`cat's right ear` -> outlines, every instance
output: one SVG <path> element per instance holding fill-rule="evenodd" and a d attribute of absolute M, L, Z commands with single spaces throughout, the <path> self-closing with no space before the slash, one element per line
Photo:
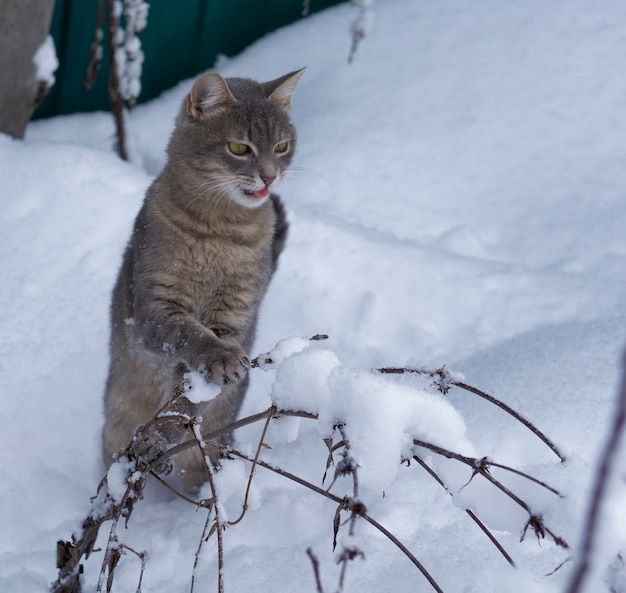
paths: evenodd
<path fill-rule="evenodd" d="M 216 72 L 208 72 L 196 80 L 187 98 L 186 109 L 188 114 L 196 119 L 200 118 L 210 110 L 215 107 L 221 104 L 236 101 L 229 89 L 224 78 Z"/>

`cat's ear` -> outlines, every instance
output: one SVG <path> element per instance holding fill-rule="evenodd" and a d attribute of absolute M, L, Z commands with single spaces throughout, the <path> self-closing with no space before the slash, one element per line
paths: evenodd
<path fill-rule="evenodd" d="M 264 91 L 269 100 L 273 102 L 284 110 L 289 111 L 291 104 L 291 98 L 299 80 L 304 73 L 305 67 L 299 70 L 292 72 L 277 79 L 263 84 Z"/>
<path fill-rule="evenodd" d="M 212 108 L 221 104 L 235 101 L 235 99 L 230 91 L 224 78 L 218 72 L 208 72 L 196 80 L 187 98 L 186 109 L 188 114 L 196 119 L 200 118 L 202 115 Z"/>

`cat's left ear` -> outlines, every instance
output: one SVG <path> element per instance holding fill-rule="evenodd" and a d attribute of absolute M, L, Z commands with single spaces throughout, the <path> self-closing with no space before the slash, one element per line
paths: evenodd
<path fill-rule="evenodd" d="M 290 110 L 291 104 L 291 98 L 299 80 L 304 73 L 306 68 L 301 69 L 290 73 L 270 82 L 263 83 L 263 88 L 268 99 L 286 111 Z"/>

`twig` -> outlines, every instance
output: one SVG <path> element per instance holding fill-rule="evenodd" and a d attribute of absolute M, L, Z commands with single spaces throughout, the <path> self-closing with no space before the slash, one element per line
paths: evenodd
<path fill-rule="evenodd" d="M 234 422 L 217 430 L 202 435 L 203 441 L 212 441 L 225 434 L 229 434 L 235 430 L 265 419 L 270 415 L 270 417 L 277 418 L 284 416 L 305 418 L 310 419 L 318 419 L 317 414 L 303 411 L 287 410 L 278 410 L 273 406 L 271 406 L 263 411 Z M 194 439 L 190 439 L 166 450 L 160 453 L 151 463 L 151 468 L 155 467 L 167 460 L 168 458 L 178 454 L 185 450 L 195 446 L 196 442 Z"/>
<path fill-rule="evenodd" d="M 516 567 L 515 563 L 511 557 L 491 532 L 469 507 L 464 510 L 468 515 L 478 526 L 496 547 L 512 567 Z M 424 469 L 447 491 L 452 497 L 452 494 L 436 472 L 425 463 L 419 456 L 416 455 L 412 458 L 419 463 L 423 469 Z"/>
<path fill-rule="evenodd" d="M 196 572 L 198 567 L 201 550 L 204 542 L 208 540 L 211 534 L 211 530 L 213 527 L 211 524 L 211 508 L 209 508 L 204 526 L 202 535 L 199 542 L 195 555 L 194 563 L 192 571 L 191 584 L 191 593 L 193 593 L 196 579 Z"/>
<path fill-rule="evenodd" d="M 230 526 L 235 525 L 239 523 L 244 517 L 248 507 L 248 500 L 251 487 L 252 481 L 261 450 L 265 443 L 265 437 L 271 420 L 275 411 L 274 405 L 268 409 L 267 418 L 259 441 L 247 484 L 241 514 L 236 520 L 227 522 Z"/>
<path fill-rule="evenodd" d="M 529 519 L 526 525 L 521 539 L 523 540 L 526 531 L 528 527 L 532 527 L 538 537 L 548 533 L 553 539 L 556 544 L 566 549 L 570 547 L 562 537 L 558 536 L 545 526 L 541 517 L 533 513 L 528 504 L 500 482 L 491 476 L 488 470 L 489 462 L 483 458 L 482 460 L 464 456 L 439 446 L 416 439 L 412 442 L 417 446 L 425 448 L 437 453 L 448 458 L 457 460 L 473 468 L 473 476 L 479 474 L 489 481 L 529 514 Z"/>
<path fill-rule="evenodd" d="M 173 494 L 177 497 L 195 506 L 200 507 L 204 507 L 209 508 L 213 501 L 212 499 L 195 500 L 187 496 L 183 493 L 174 487 L 165 480 L 157 473 L 151 470 L 150 475 L 158 481 L 167 489 Z"/>
<path fill-rule="evenodd" d="M 339 504 L 343 504 L 346 510 L 359 510 L 350 499 L 343 499 L 291 473 L 258 459 L 257 465 L 293 481 Z M 360 516 L 382 533 L 395 545 L 401 550 L 410 561 L 414 564 L 435 590 L 439 593 L 444 593 L 437 583 L 427 570 L 402 542 L 365 512 L 358 512 Z M 252 459 L 246 455 L 234 449 L 228 449 L 229 454 L 246 460 L 252 463 Z M 364 508 L 361 502 L 356 504 Z M 225 449 L 227 448 L 222 445 L 217 445 Z"/>
<path fill-rule="evenodd" d="M 214 472 L 205 443 L 201 434 L 200 429 L 201 419 L 196 417 L 192 421 L 190 427 L 200 449 L 206 470 L 213 498 L 213 507 L 215 515 L 214 522 L 217 534 L 218 558 L 218 593 L 224 593 L 224 559 L 223 536 L 223 529 L 224 523 L 220 516 L 220 510 L 214 476 Z M 198 555 L 205 537 L 204 531 L 198 551 Z M 192 593 L 193 593 L 193 582 L 192 584 Z"/>
<path fill-rule="evenodd" d="M 113 573 L 119 559 L 119 544 L 116 531 L 119 521 L 122 516 L 121 510 L 119 510 L 113 518 L 108 540 L 107 546 L 102 564 L 96 589 L 96 593 L 101 593 L 105 578 L 108 572 L 107 583 L 107 592 L 111 590 Z M 134 488 L 133 484 L 129 483 L 125 492 L 119 505 L 119 509 L 124 508 L 132 493 Z"/>
<path fill-rule="evenodd" d="M 320 577 L 319 570 L 319 562 L 317 558 L 313 552 L 311 548 L 307 548 L 306 552 L 310 559 L 313 567 L 314 575 L 316 583 L 317 593 L 324 593 Z"/>
<path fill-rule="evenodd" d="M 445 368 L 443 367 L 434 371 L 422 369 L 391 367 L 378 368 L 377 371 L 383 374 L 413 374 L 426 375 L 436 379 L 437 388 L 445 395 L 448 391 L 450 386 L 455 386 L 472 393 L 486 400 L 500 408 L 525 426 L 539 438 L 564 462 L 567 458 L 552 441 L 541 431 L 528 420 L 502 401 L 479 389 L 464 382 L 455 380 Z"/>
<path fill-rule="evenodd" d="M 121 159 L 128 160 L 128 154 L 126 148 L 125 117 L 124 116 L 124 103 L 120 91 L 120 81 L 116 61 L 117 43 L 116 39 L 119 21 L 115 11 L 115 0 L 107 0 L 108 43 L 109 43 L 110 62 L 108 88 L 110 108 L 114 118 L 116 130 L 116 138 L 115 149 Z"/>
<path fill-rule="evenodd" d="M 345 432 L 344 424 L 337 424 L 336 428 L 340 434 L 344 449 L 342 453 L 343 459 L 337 466 L 335 474 L 335 481 L 338 475 L 351 475 L 353 483 L 353 492 L 352 501 L 359 501 L 358 471 L 357 470 L 358 466 L 350 454 L 350 444 Z M 339 581 L 339 587 L 338 591 L 342 593 L 345 580 L 348 564 L 352 560 L 358 556 L 363 556 L 363 552 L 355 547 L 347 548 L 344 544 L 339 560 L 342 565 Z M 351 510 L 349 533 L 350 537 L 354 536 L 356 521 L 358 516 L 366 512 L 365 505 L 355 503 Z M 339 525 L 339 515 L 342 505 L 337 509 L 335 527 L 335 544 Z"/>
<path fill-rule="evenodd" d="M 591 561 L 591 554 L 598 527 L 600 509 L 605 495 L 611 473 L 617 459 L 621 437 L 626 423 L 626 352 L 623 358 L 622 380 L 613 421 L 613 425 L 606 442 L 602 455 L 588 509 L 580 549 L 580 553 L 577 559 L 572 578 L 565 593 L 579 593 L 582 589 Z"/>
<path fill-rule="evenodd" d="M 104 13 L 103 4 L 103 0 L 98 0 L 97 7 L 96 25 L 95 26 L 94 37 L 89 49 L 89 59 L 87 71 L 84 80 L 84 84 L 87 89 L 90 89 L 96 81 L 97 75 L 100 67 L 103 50 L 102 49 L 102 40 L 103 36 L 102 27 Z"/>

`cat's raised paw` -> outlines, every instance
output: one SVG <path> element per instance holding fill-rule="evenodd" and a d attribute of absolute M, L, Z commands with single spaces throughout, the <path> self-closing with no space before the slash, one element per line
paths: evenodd
<path fill-rule="evenodd" d="M 202 373 L 207 381 L 219 385 L 238 383 L 245 377 L 247 372 L 250 367 L 250 361 L 243 351 L 237 348 L 232 350 L 224 348 L 215 351 L 201 357 L 198 367 L 199 372 Z"/>

